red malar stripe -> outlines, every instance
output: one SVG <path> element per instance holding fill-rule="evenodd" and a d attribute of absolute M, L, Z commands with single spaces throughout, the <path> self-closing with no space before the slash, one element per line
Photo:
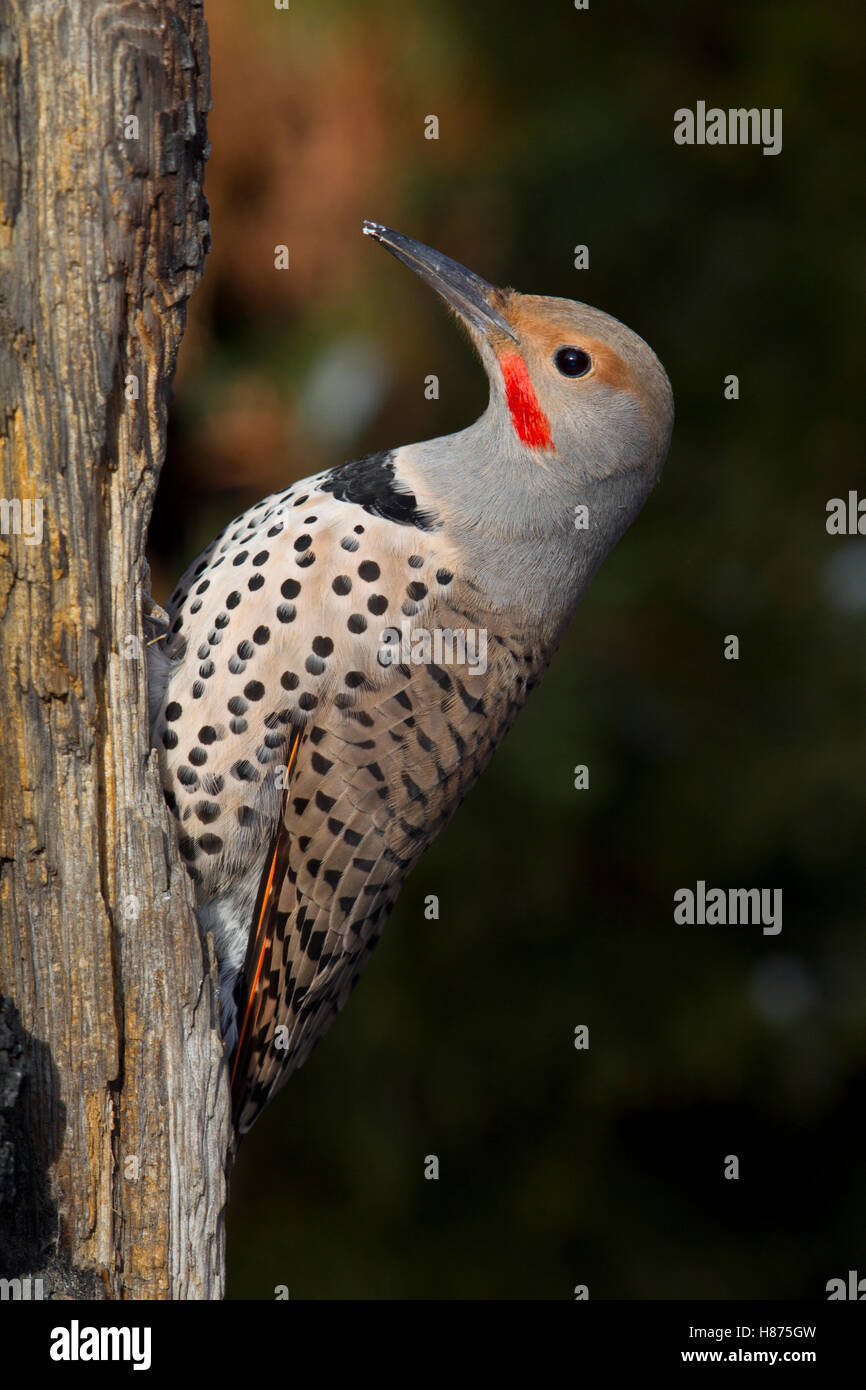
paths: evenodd
<path fill-rule="evenodd" d="M 549 422 L 540 406 L 523 359 L 519 354 L 507 354 L 500 358 L 506 392 L 506 399 L 515 430 L 522 442 L 533 448 L 553 448 L 551 432 Z"/>

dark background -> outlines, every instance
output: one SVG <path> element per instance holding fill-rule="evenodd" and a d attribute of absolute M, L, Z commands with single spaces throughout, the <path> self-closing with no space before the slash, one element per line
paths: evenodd
<path fill-rule="evenodd" d="M 856 6 L 780 3 L 552 3 L 293 0 L 290 11 L 208 0 L 214 96 L 207 177 L 214 243 L 184 343 L 166 466 L 151 534 L 155 595 L 165 598 L 184 566 L 230 517 L 269 492 L 343 458 L 464 427 L 486 403 L 485 375 L 432 293 L 359 232 L 366 215 L 429 242 L 498 284 L 588 301 L 623 319 L 652 343 L 672 379 L 678 414 L 668 463 L 654 498 L 596 578 L 550 673 L 474 792 L 407 883 L 370 970 L 342 1018 L 246 1139 L 232 1183 L 228 1244 L 230 1296 L 269 1299 L 281 1284 L 296 1298 L 569 1298 L 580 1283 L 596 1298 L 823 1298 L 827 1279 L 866 1268 L 863 1112 L 866 1105 L 866 985 L 863 696 L 866 679 L 866 540 L 826 535 L 826 502 L 866 483 L 861 456 L 863 257 L 863 53 Z M 673 111 L 696 104 L 784 108 L 783 151 L 674 145 Z M 672 893 L 701 879 L 711 886 L 783 888 L 784 928 L 675 926 Z M 575 764 L 590 765 L 590 790 L 573 790 Z M 273 270 L 275 244 L 290 247 L 291 270 Z M 740 636 L 740 661 L 723 660 L 724 636 Z M 589 244 L 590 270 L 573 269 L 575 244 Z M 740 1156 L 740 1181 L 723 1179 L 725 1155 Z M 726 374 L 739 375 L 740 401 L 722 398 Z M 426 374 L 440 376 L 440 400 L 423 399 Z M 439 1155 L 440 1181 L 424 1180 L 426 1154 Z M 589 1025 L 590 1051 L 574 1050 L 574 1028 Z M 424 116 L 439 116 L 440 140 L 424 140 Z M 428 893 L 440 896 L 440 921 L 422 915 Z"/>

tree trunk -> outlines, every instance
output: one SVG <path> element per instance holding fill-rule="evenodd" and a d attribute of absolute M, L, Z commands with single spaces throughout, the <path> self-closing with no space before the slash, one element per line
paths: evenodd
<path fill-rule="evenodd" d="M 4 720 L 0 783 L 0 1078 L 0 1276 L 41 1278 L 44 1297 L 219 1298 L 223 1294 L 228 1101 L 210 946 L 200 939 L 149 748 L 142 600 L 148 581 L 143 547 L 165 445 L 166 409 L 188 298 L 200 276 L 208 241 L 207 207 L 202 190 L 209 88 L 207 38 L 200 0 L 0 0 L 0 705 Z"/>

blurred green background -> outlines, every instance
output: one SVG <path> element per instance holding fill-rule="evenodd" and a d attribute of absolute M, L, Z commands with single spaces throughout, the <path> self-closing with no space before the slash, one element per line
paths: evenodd
<path fill-rule="evenodd" d="M 485 405 L 485 376 L 433 294 L 359 232 L 366 215 L 429 242 L 498 284 L 589 301 L 623 319 L 650 341 L 671 375 L 678 412 L 670 458 L 657 493 L 595 580 L 551 671 L 469 800 L 408 881 L 371 967 L 343 1017 L 246 1139 L 233 1180 L 228 1229 L 229 1296 L 268 1299 L 284 1284 L 293 1298 L 569 1299 L 585 1283 L 592 1298 L 824 1298 L 827 1279 L 866 1268 L 866 935 L 864 929 L 866 539 L 827 536 L 826 501 L 866 485 L 862 456 L 863 186 L 862 13 L 798 0 L 742 3 L 540 3 L 293 0 L 289 12 L 208 0 L 214 102 L 207 182 L 214 240 L 182 353 L 166 467 L 150 536 L 156 595 L 165 598 L 188 561 L 231 517 L 260 497 L 332 462 L 464 427 Z M 783 152 L 674 145 L 673 111 L 696 104 L 784 108 Z M 675 926 L 672 893 L 696 883 L 783 888 L 784 930 Z M 291 270 L 273 270 L 275 244 L 289 245 Z M 726 634 L 740 636 L 740 661 L 722 659 Z M 723 1180 L 724 1156 L 739 1155 L 740 1181 Z M 590 765 L 590 790 L 572 788 L 577 763 Z M 589 245 L 590 270 L 573 269 L 573 247 Z M 726 374 L 739 375 L 740 401 L 723 399 Z M 424 400 L 426 374 L 440 376 L 440 400 Z M 440 921 L 423 918 L 428 893 L 440 896 Z M 440 1157 L 440 1180 L 424 1180 L 426 1154 Z M 590 1050 L 573 1048 L 576 1025 L 590 1026 Z M 440 140 L 423 138 L 427 115 L 439 116 Z"/>

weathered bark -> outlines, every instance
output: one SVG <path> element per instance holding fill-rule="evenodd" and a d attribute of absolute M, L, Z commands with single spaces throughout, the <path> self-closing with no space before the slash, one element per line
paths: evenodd
<path fill-rule="evenodd" d="M 219 1298 L 223 1293 L 225 1173 L 229 1112 L 210 953 L 200 941 L 149 749 L 142 616 L 145 534 L 164 451 L 167 403 L 188 298 L 199 278 L 208 241 L 207 207 L 202 192 L 209 85 L 206 32 L 199 0 L 0 0 L 0 499 L 0 607 L 0 707 L 4 718 L 0 769 L 0 990 L 8 999 L 0 1018 L 0 1276 L 42 1276 L 46 1296 Z M 16 533 L 17 501 L 43 500 L 43 539 Z"/>

